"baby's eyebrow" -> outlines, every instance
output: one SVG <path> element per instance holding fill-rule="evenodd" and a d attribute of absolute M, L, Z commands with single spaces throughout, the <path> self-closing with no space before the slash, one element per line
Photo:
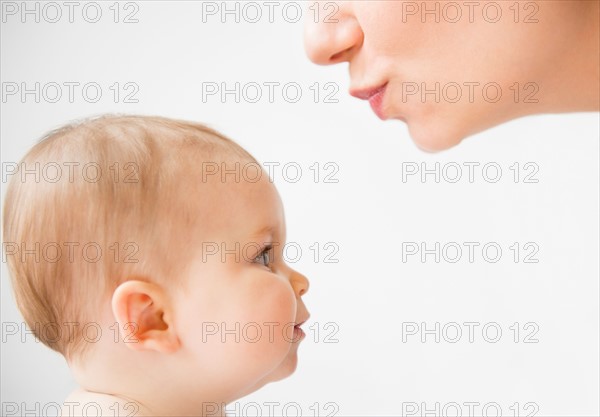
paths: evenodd
<path fill-rule="evenodd" d="M 277 229 L 278 228 L 271 225 L 267 225 L 259 229 L 250 235 L 251 238 L 257 238 L 255 239 L 268 237 L 272 238 L 276 233 Z"/>

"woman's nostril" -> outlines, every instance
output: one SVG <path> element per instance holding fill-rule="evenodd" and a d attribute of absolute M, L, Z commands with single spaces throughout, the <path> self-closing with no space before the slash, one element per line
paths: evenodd
<path fill-rule="evenodd" d="M 353 48 L 351 47 L 350 47 L 331 56 L 330 58 L 330 62 L 333 63 L 335 63 L 344 60 L 345 57 L 350 53 Z"/>

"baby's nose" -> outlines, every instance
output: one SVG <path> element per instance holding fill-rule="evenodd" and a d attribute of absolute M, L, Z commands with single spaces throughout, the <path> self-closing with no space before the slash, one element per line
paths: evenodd
<path fill-rule="evenodd" d="M 304 295 L 308 291 L 309 287 L 309 282 L 307 278 L 302 274 L 292 269 L 291 284 L 295 293 L 300 297 Z"/>

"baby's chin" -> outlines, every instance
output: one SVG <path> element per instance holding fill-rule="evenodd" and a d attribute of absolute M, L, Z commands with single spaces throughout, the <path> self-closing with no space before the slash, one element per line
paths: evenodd
<path fill-rule="evenodd" d="M 291 348 L 288 354 L 284 359 L 272 372 L 267 375 L 260 381 L 256 388 L 257 389 L 269 383 L 276 382 L 287 378 L 293 374 L 296 371 L 298 363 L 297 344 L 294 344 Z"/>

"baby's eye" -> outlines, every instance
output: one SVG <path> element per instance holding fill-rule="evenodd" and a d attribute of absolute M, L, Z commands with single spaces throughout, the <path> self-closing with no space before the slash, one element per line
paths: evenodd
<path fill-rule="evenodd" d="M 270 247 L 266 247 L 254 260 L 254 262 L 259 263 L 265 266 L 270 268 L 269 266 L 271 262 L 270 252 L 272 248 Z"/>

